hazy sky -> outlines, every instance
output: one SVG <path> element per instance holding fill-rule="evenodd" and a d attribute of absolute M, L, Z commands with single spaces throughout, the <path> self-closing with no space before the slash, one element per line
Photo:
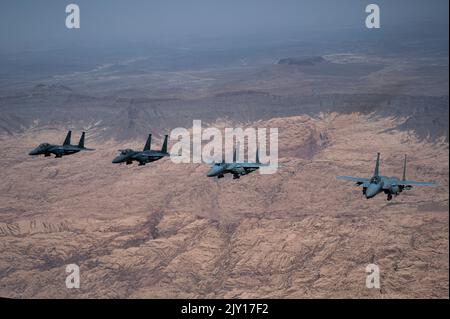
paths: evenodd
<path fill-rule="evenodd" d="M 381 7 L 381 18 L 382 28 L 393 28 L 398 25 L 411 26 L 430 23 L 448 25 L 448 0 L 262 0 L 92 0 L 2 0 L 0 6 L 0 52 L 11 52 L 25 50 L 43 50 L 49 48 L 67 48 L 71 46 L 122 45 L 131 42 L 151 44 L 160 41 L 175 43 L 178 39 L 185 38 L 236 37 L 250 35 L 262 36 L 286 32 L 290 34 L 306 34 L 310 32 L 325 32 L 338 29 L 363 30 L 366 15 L 364 11 L 366 4 L 375 3 Z M 65 8 L 70 2 L 80 5 L 81 15 L 81 30 L 68 30 L 65 26 Z"/>

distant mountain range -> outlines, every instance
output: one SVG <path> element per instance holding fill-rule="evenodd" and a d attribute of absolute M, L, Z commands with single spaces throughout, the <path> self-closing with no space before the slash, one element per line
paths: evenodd
<path fill-rule="evenodd" d="M 264 120 L 276 117 L 286 117 L 306 114 L 313 116 L 323 112 L 358 113 L 374 116 L 393 117 L 400 121 L 397 129 L 414 131 L 421 138 L 430 138 L 449 137 L 448 106 L 448 97 L 388 95 L 380 94 L 332 94 L 297 96 L 280 96 L 256 91 L 228 92 L 195 100 L 134 98 L 120 98 L 96 97 L 78 93 L 66 86 L 52 85 L 37 85 L 30 91 L 24 91 L 19 94 L 0 98 L 0 133 L 11 134 L 23 131 L 38 124 L 42 126 L 51 125 L 58 127 L 90 128 L 94 125 L 101 129 L 100 138 L 122 140 L 145 136 L 150 130 L 157 134 L 162 134 L 175 127 L 191 127 L 193 119 L 199 119 L 206 123 L 211 123 L 218 119 L 225 118 L 237 122 Z"/>

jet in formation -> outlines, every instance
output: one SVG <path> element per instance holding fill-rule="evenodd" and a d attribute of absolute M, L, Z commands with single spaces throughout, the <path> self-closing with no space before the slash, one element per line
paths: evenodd
<path fill-rule="evenodd" d="M 239 179 L 241 176 L 246 175 L 257 170 L 261 167 L 269 165 L 265 164 L 262 164 L 259 159 L 259 149 L 256 150 L 256 163 L 241 162 L 237 162 L 237 150 L 239 147 L 239 143 L 234 151 L 233 156 L 233 163 L 226 163 L 224 160 L 220 163 L 214 163 L 210 169 L 207 174 L 208 177 L 212 177 L 223 178 L 225 174 L 232 174 L 234 179 Z"/>
<path fill-rule="evenodd" d="M 62 145 L 58 145 L 46 143 L 41 144 L 30 152 L 29 151 L 29 155 L 43 155 L 48 158 L 52 154 L 54 154 L 56 158 L 60 158 L 64 156 L 73 154 L 77 153 L 81 151 L 91 151 L 95 150 L 84 147 L 85 136 L 85 132 L 83 132 L 79 141 L 78 145 L 71 145 L 71 131 L 69 131 Z"/>
<path fill-rule="evenodd" d="M 152 134 L 149 134 L 148 138 L 142 152 L 130 149 L 119 150 L 120 154 L 115 158 L 113 159 L 112 163 L 117 164 L 121 163 L 125 163 L 128 165 L 135 161 L 139 162 L 139 166 L 145 165 L 147 163 L 153 162 L 170 155 L 167 151 L 168 135 L 166 135 L 164 140 L 163 145 L 160 151 L 150 149 L 151 145 Z"/>
<path fill-rule="evenodd" d="M 437 184 L 433 182 L 421 182 L 406 180 L 406 156 L 405 154 L 403 169 L 403 176 L 401 180 L 396 177 L 379 176 L 379 168 L 380 152 L 377 156 L 374 173 L 371 178 L 344 176 L 338 176 L 337 179 L 342 180 L 356 182 L 356 185 L 363 187 L 363 195 L 368 199 L 372 198 L 381 193 L 386 193 L 388 201 L 392 200 L 393 196 L 397 196 L 404 190 L 409 190 L 416 186 L 437 186 Z"/>

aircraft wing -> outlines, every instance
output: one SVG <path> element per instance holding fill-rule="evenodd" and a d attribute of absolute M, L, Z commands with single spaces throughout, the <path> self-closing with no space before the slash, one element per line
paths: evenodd
<path fill-rule="evenodd" d="M 438 185 L 437 184 L 433 182 L 421 182 L 405 180 L 402 180 L 397 182 L 397 185 L 402 186 L 430 186 L 434 187 Z"/>
<path fill-rule="evenodd" d="M 357 177 L 345 176 L 337 176 L 336 178 L 339 180 L 352 181 L 358 184 L 359 185 L 361 184 L 370 182 L 370 179 L 368 178 Z"/>

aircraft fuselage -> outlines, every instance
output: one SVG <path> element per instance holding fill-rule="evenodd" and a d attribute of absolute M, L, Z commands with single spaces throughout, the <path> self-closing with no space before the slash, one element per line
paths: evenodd
<path fill-rule="evenodd" d="M 368 199 L 372 198 L 381 193 L 388 195 L 388 200 L 392 199 L 393 194 L 395 196 L 399 195 L 403 191 L 403 187 L 398 185 L 400 180 L 396 177 L 392 177 L 380 176 L 376 178 L 372 178 L 371 182 L 367 185 L 363 185 L 363 192 L 364 196 Z"/>
<path fill-rule="evenodd" d="M 248 167 L 245 168 L 237 163 L 220 163 L 213 165 L 206 175 L 209 177 L 216 177 L 220 178 L 224 177 L 225 174 L 232 174 L 234 179 L 236 179 L 240 177 L 241 176 L 246 175 L 258 169 L 257 167 L 248 168 Z"/>
<path fill-rule="evenodd" d="M 71 155 L 79 152 L 83 149 L 75 145 L 41 145 L 29 152 L 29 155 L 43 155 L 47 157 L 53 154 L 57 157 L 63 157 L 61 156 Z"/>

